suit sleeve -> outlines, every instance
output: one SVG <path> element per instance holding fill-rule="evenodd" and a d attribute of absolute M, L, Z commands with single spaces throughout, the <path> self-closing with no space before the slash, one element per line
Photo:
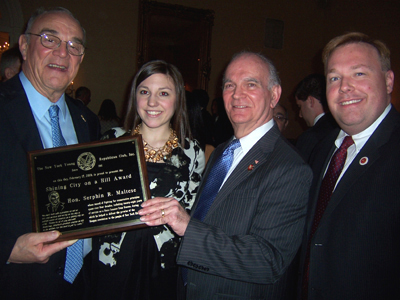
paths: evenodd
<path fill-rule="evenodd" d="M 302 162 L 293 163 L 293 159 L 288 162 L 282 161 L 278 164 L 275 160 L 266 164 L 245 181 L 237 185 L 214 213 L 202 222 L 192 218 L 187 228 L 180 247 L 177 259 L 178 264 L 194 270 L 224 277 L 229 279 L 261 284 L 275 283 L 285 271 L 293 259 L 300 245 L 306 214 L 306 205 L 312 176 L 310 168 Z"/>

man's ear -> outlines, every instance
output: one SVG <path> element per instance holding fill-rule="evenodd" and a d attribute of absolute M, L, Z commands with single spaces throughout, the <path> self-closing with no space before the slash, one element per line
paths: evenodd
<path fill-rule="evenodd" d="M 310 96 L 308 96 L 307 100 L 306 100 L 311 108 L 313 108 L 315 104 L 316 99 L 314 97 Z"/>
<path fill-rule="evenodd" d="M 394 72 L 391 70 L 390 70 L 386 72 L 385 77 L 387 90 L 387 94 L 391 94 L 393 90 L 394 80 Z"/>
<path fill-rule="evenodd" d="M 282 89 L 280 85 L 276 85 L 272 87 L 270 93 L 271 91 L 271 108 L 273 108 L 278 104 L 282 91 Z"/>
<path fill-rule="evenodd" d="M 19 47 L 22 57 L 25 62 L 26 59 L 27 52 L 28 48 L 28 45 L 27 36 L 24 34 L 22 34 L 19 38 Z"/>

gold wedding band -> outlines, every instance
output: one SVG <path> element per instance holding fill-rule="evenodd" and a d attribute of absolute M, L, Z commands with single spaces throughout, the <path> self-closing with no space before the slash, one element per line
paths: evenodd
<path fill-rule="evenodd" d="M 163 219 L 165 215 L 165 213 L 164 209 L 161 209 L 161 215 Z"/>

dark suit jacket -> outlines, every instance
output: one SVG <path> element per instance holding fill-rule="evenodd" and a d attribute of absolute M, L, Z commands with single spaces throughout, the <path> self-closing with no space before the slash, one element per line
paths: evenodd
<path fill-rule="evenodd" d="M 400 299 L 400 142 L 400 114 L 393 108 L 372 135 L 349 167 L 338 184 L 335 190 L 311 242 L 310 259 L 309 290 L 309 299 L 316 300 L 329 299 L 333 300 L 360 299 L 366 300 L 371 299 Z M 314 179 L 310 194 L 310 200 L 306 231 L 302 247 L 302 265 L 304 261 L 305 253 L 320 187 L 324 171 L 335 148 L 334 143 L 339 130 L 335 130 L 322 142 L 310 161 L 314 172 Z M 364 165 L 359 162 L 364 156 L 369 161 Z"/>
<path fill-rule="evenodd" d="M 336 128 L 338 128 L 337 122 L 333 119 L 332 115 L 328 113 L 324 115 L 318 120 L 316 124 L 307 130 L 299 136 L 296 143 L 296 147 L 305 160 L 307 162 L 308 162 L 312 152 L 317 143 L 321 140 L 326 137 L 327 134 Z"/>
<path fill-rule="evenodd" d="M 32 225 L 29 188 L 27 156 L 27 151 L 43 149 L 39 133 L 26 95 L 18 75 L 0 85 L 0 213 L 0 237 L 1 242 L 0 253 L 0 299 L 66 299 L 72 297 L 80 298 L 74 293 L 80 289 L 82 283 L 80 274 L 73 286 L 63 279 L 63 274 L 66 250 L 54 254 L 46 264 L 5 264 L 18 237 L 26 233 L 32 232 Z M 66 102 L 69 108 L 79 142 L 87 142 L 98 139 L 100 132 L 100 128 L 97 116 L 78 101 L 66 96 Z"/>
<path fill-rule="evenodd" d="M 244 157 L 222 187 L 215 199 L 203 222 L 192 218 L 187 228 L 178 253 L 177 263 L 188 268 L 187 299 L 267 299 L 282 299 L 285 289 L 285 273 L 299 247 L 301 240 L 301 232 L 304 225 L 309 188 L 312 176 L 309 168 L 287 141 L 282 138 L 276 125 L 261 138 Z M 228 143 L 225 143 L 216 148 L 206 169 L 204 180 L 197 195 L 198 199 L 211 168 Z M 248 166 L 254 166 L 251 171 Z"/>

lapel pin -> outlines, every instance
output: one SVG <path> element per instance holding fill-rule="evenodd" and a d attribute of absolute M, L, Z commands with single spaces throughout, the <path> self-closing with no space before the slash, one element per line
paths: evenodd
<path fill-rule="evenodd" d="M 248 171 L 252 171 L 254 167 L 253 163 L 252 165 L 251 163 L 248 167 Z"/>
<path fill-rule="evenodd" d="M 359 160 L 359 164 L 362 165 L 362 166 L 367 164 L 368 162 L 368 157 L 363 157 Z"/>
<path fill-rule="evenodd" d="M 81 117 L 84 121 L 85 123 L 86 121 L 85 119 L 82 114 Z"/>
<path fill-rule="evenodd" d="M 259 161 L 257 160 L 255 160 L 255 164 L 258 164 Z"/>

